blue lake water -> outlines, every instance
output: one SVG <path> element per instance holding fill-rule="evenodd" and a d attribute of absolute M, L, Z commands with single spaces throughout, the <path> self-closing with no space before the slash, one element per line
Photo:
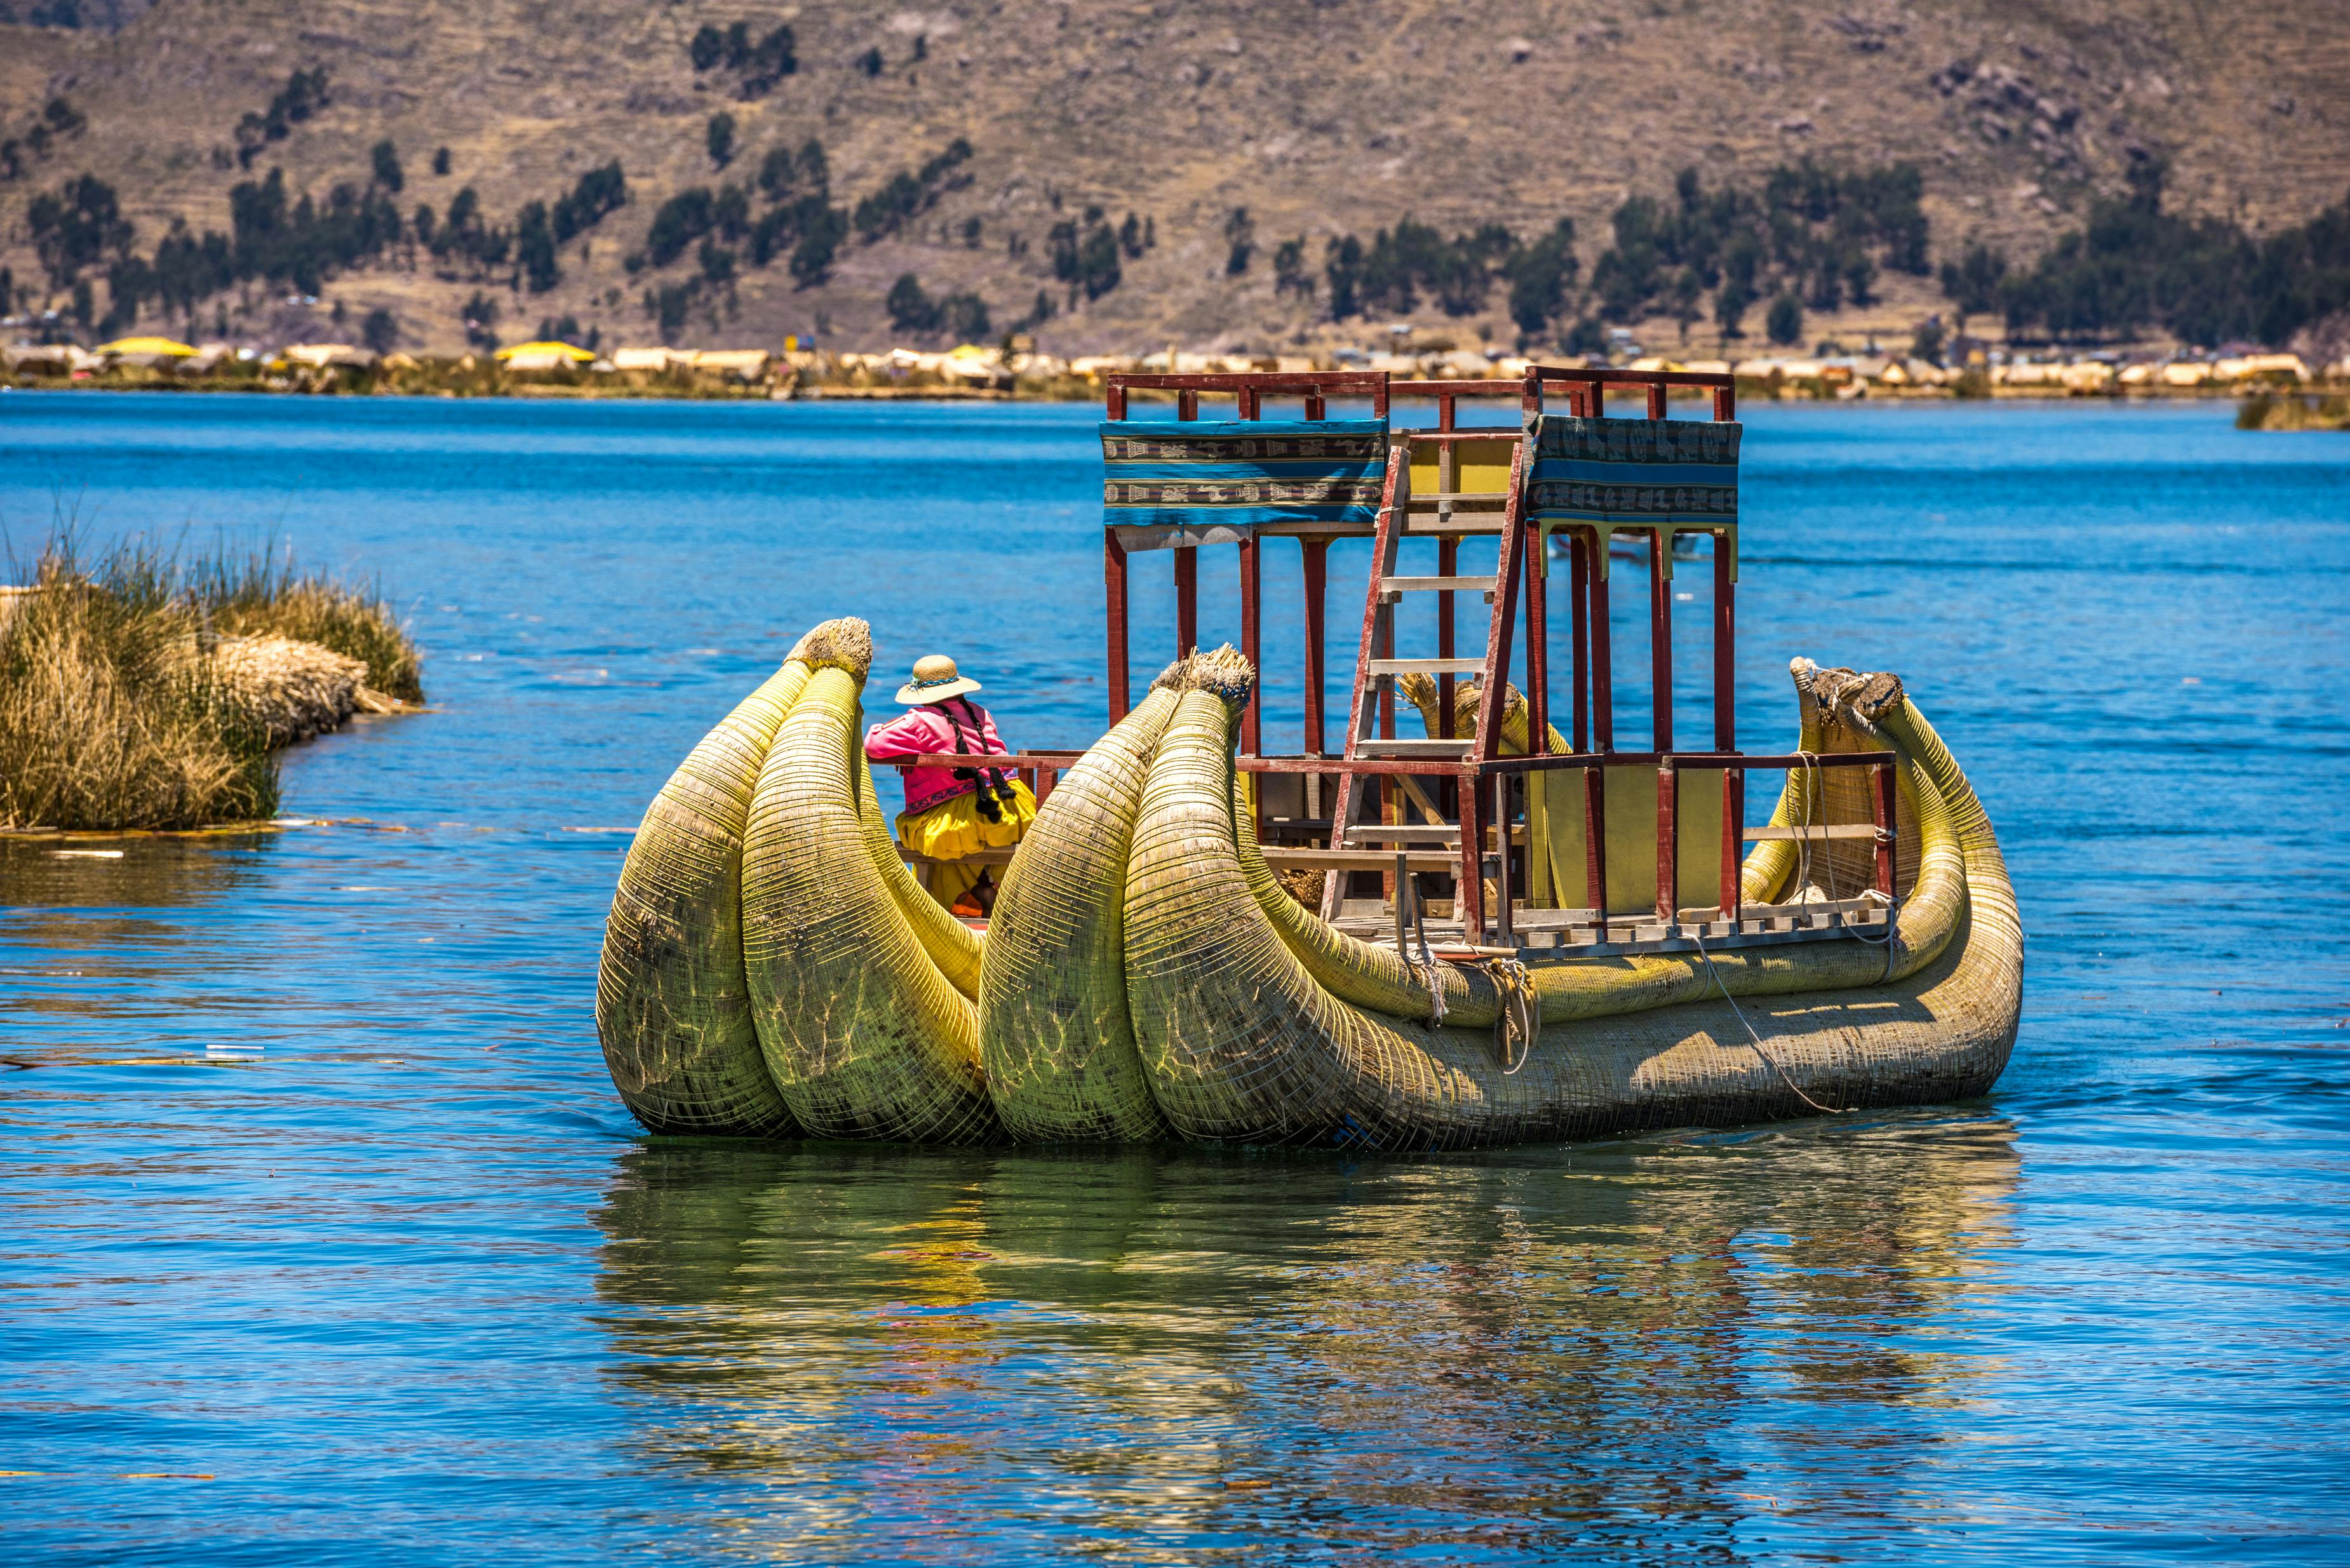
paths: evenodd
<path fill-rule="evenodd" d="M 2225 407 L 1756 407 L 1747 410 L 1741 743 L 1777 751 L 1794 739 L 1788 656 L 1899 671 L 1977 784 L 2012 861 L 2031 945 L 2022 1041 L 1989 1099 L 1912 1112 L 1433 1158 L 1145 1150 L 1118 1155 L 651 1141 L 627 1118 L 605 1078 L 591 1020 L 599 927 L 629 828 L 678 757 L 818 618 L 868 617 L 888 677 L 927 650 L 956 652 L 1015 745 L 1084 744 L 1101 731 L 1098 459 L 1088 408 L 471 402 L 18 394 L 0 395 L 0 523 L 21 560 L 66 511 L 88 537 L 275 534 L 311 564 L 377 577 L 415 626 L 435 714 L 364 723 L 288 756 L 285 810 L 338 824 L 232 838 L 0 844 L 0 1506 L 11 1560 L 1008 1563 L 2350 1561 L 2350 439 L 2235 432 Z M 1268 548 L 1268 744 L 1295 744 L 1297 560 Z M 1138 557 L 1138 670 L 1173 649 L 1165 557 Z M 1344 662 L 1364 554 L 1333 555 L 1333 649 Z M 1638 573 L 1621 596 L 1625 712 L 1641 712 Z M 1229 552 L 1205 566 L 1205 630 L 1231 628 Z M 1706 573 L 1688 572 L 1690 652 L 1702 665 Z"/>

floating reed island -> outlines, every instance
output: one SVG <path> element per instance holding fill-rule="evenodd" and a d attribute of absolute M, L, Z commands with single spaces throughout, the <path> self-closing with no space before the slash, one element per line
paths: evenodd
<path fill-rule="evenodd" d="M 396 712 L 422 702 L 419 652 L 380 595 L 302 570 L 273 553 L 220 554 L 188 562 L 134 544 L 84 562 L 68 535 L 52 539 L 24 583 L 0 589 L 0 830 L 185 830 L 272 817 L 279 802 L 277 752 L 343 723 L 356 712 Z"/>

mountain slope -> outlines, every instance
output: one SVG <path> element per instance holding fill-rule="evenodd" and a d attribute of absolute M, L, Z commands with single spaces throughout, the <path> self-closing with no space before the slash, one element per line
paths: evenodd
<path fill-rule="evenodd" d="M 494 227 L 618 158 L 632 201 L 561 249 L 558 281 L 541 293 L 509 284 L 513 266 L 446 265 L 411 244 L 332 280 L 316 310 L 346 306 L 339 329 L 254 285 L 200 308 L 197 324 L 255 333 L 357 331 L 348 313 L 390 309 L 408 345 L 444 349 L 461 341 L 467 300 L 498 302 L 504 337 L 567 314 L 612 339 L 652 335 L 643 296 L 702 275 L 699 248 L 630 274 L 661 202 L 683 190 L 753 181 L 768 149 L 820 140 L 842 210 L 964 137 L 973 151 L 947 189 L 896 235 L 843 244 L 827 280 L 802 288 L 780 259 L 754 267 L 737 241 L 733 283 L 696 287 L 680 336 L 754 341 L 818 329 L 844 348 L 890 339 L 883 302 L 900 274 L 916 273 L 931 296 L 976 294 L 999 331 L 1045 289 L 1062 309 L 1038 334 L 1055 349 L 1363 337 L 1367 325 L 1318 326 L 1318 305 L 1275 294 L 1272 253 L 1294 236 L 1317 275 L 1326 237 L 1418 218 L 1451 234 L 1496 220 L 1526 239 L 1571 216 L 1586 271 L 1627 194 L 1669 195 L 1676 171 L 1694 165 L 1709 185 L 1756 182 L 1781 162 L 1918 166 L 1937 261 L 1977 239 L 2033 254 L 2148 155 L 2168 161 L 2172 205 L 2274 229 L 2342 198 L 2350 162 L 2350 7 L 2209 8 L 2174 0 L 2092 0 L 2061 8 L 1986 0 L 1937 6 L 1826 0 L 1689 0 L 1645 5 L 1337 0 L 1288 5 L 980 3 L 889 13 L 865 7 L 501 0 L 161 0 L 118 30 L 0 27 L 0 133 L 15 134 L 58 94 L 86 120 L 0 188 L 0 256 L 21 284 L 43 282 L 27 219 L 34 196 L 86 170 L 114 188 L 145 252 L 173 223 L 226 231 L 230 188 L 279 166 L 295 193 L 369 179 L 371 147 L 390 138 L 403 171 L 399 206 L 446 208 L 469 185 Z M 1053 275 L 1051 230 L 1094 207 L 1149 218 L 1156 244 L 1121 257 L 1119 284 L 1088 302 Z M 746 102 L 740 68 L 696 69 L 694 35 L 742 20 L 754 38 L 788 26 L 798 68 Z M 327 104 L 240 166 L 237 129 L 304 70 L 328 70 Z M 1879 316 L 1911 319 L 1941 302 L 1921 280 L 1888 277 Z M 1465 337 L 1510 332 L 1500 289 L 1451 328 Z M 1227 271 L 1232 209 L 1248 210 L 1255 245 L 1245 271 Z M 714 168 L 706 126 L 722 110 L 736 120 L 734 163 Z M 451 173 L 431 173 L 432 151 L 447 147 Z"/>

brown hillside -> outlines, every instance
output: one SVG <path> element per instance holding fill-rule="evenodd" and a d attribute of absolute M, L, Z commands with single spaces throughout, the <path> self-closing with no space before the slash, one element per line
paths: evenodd
<path fill-rule="evenodd" d="M 0 26 L 0 132 L 22 129 L 58 92 L 88 119 L 0 190 L 0 262 L 37 284 L 25 213 L 32 196 L 86 169 L 116 187 L 147 251 L 173 220 L 225 230 L 229 187 L 279 164 L 296 192 L 365 179 L 372 143 L 391 137 L 406 171 L 402 212 L 474 185 L 495 223 L 617 156 L 633 200 L 562 254 L 562 281 L 536 296 L 494 277 L 505 339 L 567 313 L 614 340 L 650 340 L 644 288 L 693 275 L 694 255 L 636 277 L 623 270 L 661 201 L 687 186 L 751 180 L 769 147 L 821 138 L 844 205 L 965 136 L 970 176 L 897 238 L 844 244 L 829 282 L 797 289 L 779 260 L 704 296 L 681 339 L 768 342 L 822 325 L 838 348 L 889 341 L 881 298 L 910 270 L 934 294 L 977 292 L 1000 328 L 1052 283 L 1045 231 L 1090 204 L 1150 218 L 1158 239 L 1113 291 L 1050 321 L 1039 337 L 1056 350 L 1292 341 L 1313 313 L 1274 294 L 1274 245 L 1301 234 L 1318 275 L 1323 237 L 1417 217 L 1451 231 L 1497 219 L 1526 237 L 1571 214 L 1586 269 L 1627 192 L 1664 194 L 1685 165 L 1720 184 L 1805 156 L 1843 165 L 1912 161 L 1923 171 L 1936 258 L 1981 235 L 2026 255 L 2080 218 L 2092 193 L 2117 189 L 2134 145 L 2168 159 L 2173 205 L 2267 228 L 2302 221 L 2350 184 L 2350 8 L 2084 0 L 2064 6 L 1980 0 L 1934 6 L 1869 0 L 1659 0 L 1637 5 L 1461 0 L 1319 0 L 1276 5 L 1001 3 L 897 11 L 858 5 L 498 0 L 161 0 L 116 31 Z M 402 256 L 330 280 L 315 312 L 254 285 L 233 334 L 352 337 L 366 309 L 392 308 L 408 347 L 448 349 L 462 342 L 459 306 L 484 281 Z M 733 99 L 727 71 L 696 73 L 687 46 L 700 26 L 792 27 L 800 67 L 756 102 Z M 265 107 L 293 69 L 328 68 L 330 105 L 241 171 L 228 155 L 240 117 Z M 1877 317 L 1894 324 L 1941 305 L 1924 280 L 1891 277 Z M 1223 218 L 1238 205 L 1254 216 L 1257 251 L 1249 271 L 1226 276 Z M 704 123 L 721 109 L 736 117 L 741 154 L 722 174 L 704 151 Z M 1509 333 L 1500 293 L 1453 332 Z M 1315 332 L 1360 340 L 1370 322 Z M 444 144 L 453 167 L 435 178 L 429 160 Z"/>

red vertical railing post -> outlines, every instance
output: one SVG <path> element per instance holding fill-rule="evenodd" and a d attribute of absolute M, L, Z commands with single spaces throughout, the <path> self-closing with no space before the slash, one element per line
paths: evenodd
<path fill-rule="evenodd" d="M 1185 657 L 1196 648 L 1198 639 L 1198 552 L 1195 546 L 1180 545 L 1175 548 L 1173 569 L 1177 605 L 1177 659 Z"/>
<path fill-rule="evenodd" d="M 1301 537 L 1304 591 L 1304 752 L 1310 756 L 1326 753 L 1325 691 L 1326 647 L 1325 620 L 1328 540 Z"/>
<path fill-rule="evenodd" d="M 1440 590 L 1436 596 L 1438 618 L 1438 652 L 1440 659 L 1452 659 L 1456 647 L 1456 627 L 1453 593 L 1449 590 Z M 1440 737 L 1451 737 L 1454 733 L 1455 675 L 1448 670 L 1439 674 Z M 1458 575 L 1459 538 L 1449 535 L 1440 538 L 1438 545 L 1439 575 L 1449 576 Z"/>
<path fill-rule="evenodd" d="M 1529 707 L 1529 754 L 1546 754 L 1549 728 L 1548 712 L 1547 632 L 1545 536 L 1541 529 L 1526 524 L 1523 547 L 1528 557 L 1524 586 L 1526 599 L 1526 623 L 1527 700 Z"/>
<path fill-rule="evenodd" d="M 1735 628 L 1734 583 L 1732 576 L 1733 546 L 1729 535 L 1725 532 L 1713 535 L 1713 599 L 1714 747 L 1723 753 L 1736 751 Z"/>
<path fill-rule="evenodd" d="M 1670 535 L 1661 526 L 1650 531 L 1650 554 L 1653 749 L 1660 753 L 1673 750 L 1671 582 L 1666 575 L 1669 565 Z"/>
<path fill-rule="evenodd" d="M 1743 768 L 1727 768 L 1723 774 L 1721 815 L 1721 846 L 1719 902 L 1723 918 L 1734 923 L 1740 917 L 1745 774 Z"/>
<path fill-rule="evenodd" d="M 1572 748 L 1578 755 L 1586 750 L 1589 743 L 1590 704 L 1589 700 L 1589 548 L 1584 529 L 1570 531 L 1571 661 L 1573 684 Z"/>
<path fill-rule="evenodd" d="M 1595 749 L 1603 753 L 1613 750 L 1612 647 L 1607 535 L 1596 527 L 1592 532 L 1594 559 L 1588 579 L 1590 594 L 1591 693 Z"/>
<path fill-rule="evenodd" d="M 1262 660 L 1260 613 L 1260 545 L 1253 531 L 1239 545 L 1241 576 L 1240 586 L 1243 654 L 1257 675 L 1258 697 L 1243 709 L 1241 748 L 1247 754 L 1261 754 L 1261 717 L 1264 682 Z"/>
<path fill-rule="evenodd" d="M 1668 395 L 1665 384 L 1660 381 L 1648 384 L 1647 390 L 1648 417 L 1654 421 L 1668 418 Z"/>
<path fill-rule="evenodd" d="M 1483 934 L 1482 865 L 1485 837 L 1482 809 L 1481 770 L 1471 767 L 1463 769 L 1459 778 L 1461 869 L 1456 887 L 1455 915 L 1461 920 L 1464 938 L 1474 945 Z"/>
<path fill-rule="evenodd" d="M 1873 775 L 1873 813 L 1877 833 L 1875 865 L 1875 887 L 1889 901 L 1894 896 L 1894 836 L 1897 820 L 1895 770 L 1890 764 L 1876 764 L 1871 769 Z"/>
<path fill-rule="evenodd" d="M 1607 940 L 1607 884 L 1604 768 L 1589 767 L 1583 770 L 1586 851 L 1586 898 L 1596 916 L 1599 940 Z"/>
<path fill-rule="evenodd" d="M 1668 760 L 1659 763 L 1657 789 L 1657 911 L 1659 921 L 1669 926 L 1676 923 L 1679 906 L 1678 868 L 1679 772 Z"/>
<path fill-rule="evenodd" d="M 1199 396 L 1197 390 L 1186 389 L 1178 391 L 1178 418 L 1182 421 L 1194 421 L 1198 418 Z"/>
<path fill-rule="evenodd" d="M 1118 540 L 1115 527 L 1104 527 L 1105 579 L 1107 609 L 1107 693 L 1111 725 L 1126 717 L 1129 708 L 1128 553 Z"/>

